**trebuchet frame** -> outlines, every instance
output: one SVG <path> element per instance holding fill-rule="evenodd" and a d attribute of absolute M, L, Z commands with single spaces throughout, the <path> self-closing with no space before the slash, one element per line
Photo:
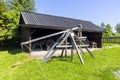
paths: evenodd
<path fill-rule="evenodd" d="M 21 42 L 21 46 L 23 51 L 23 44 L 25 46 L 31 51 L 29 47 L 28 48 L 27 44 L 38 41 L 44 39 L 54 36 L 62 34 L 56 42 L 47 52 L 43 58 L 43 61 L 46 62 L 48 62 L 52 57 L 54 53 L 55 55 L 55 53 L 58 47 L 59 48 L 63 48 L 61 55 L 62 57 L 64 48 L 65 50 L 65 54 L 67 54 L 67 49 L 69 46 L 72 50 L 74 48 L 76 51 L 78 56 L 81 63 L 84 64 L 84 62 L 80 53 L 80 51 L 85 54 L 85 53 L 82 49 L 83 46 L 93 58 L 94 57 L 93 53 L 88 49 L 88 45 L 86 45 L 82 42 L 84 38 L 85 40 L 86 38 L 87 37 L 82 37 L 82 24 L 80 24 L 79 27 L 71 28 L 73 29 L 68 29 L 64 31 L 62 31 L 48 35 L 34 39 L 24 42 Z M 67 40 L 69 37 L 71 41 L 71 45 L 69 45 L 67 44 Z M 75 34 L 74 31 L 79 31 L 78 35 Z M 81 44 L 77 44 L 76 40 L 80 43 Z M 73 52 L 71 52 L 72 57 L 73 59 Z"/>

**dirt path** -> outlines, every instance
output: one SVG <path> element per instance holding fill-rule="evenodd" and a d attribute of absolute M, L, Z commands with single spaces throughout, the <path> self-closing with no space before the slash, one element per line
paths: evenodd
<path fill-rule="evenodd" d="M 23 64 L 26 62 L 30 61 L 31 60 L 36 59 L 30 56 L 26 59 L 18 62 L 17 62 L 10 67 L 13 68 L 14 68 Z"/>

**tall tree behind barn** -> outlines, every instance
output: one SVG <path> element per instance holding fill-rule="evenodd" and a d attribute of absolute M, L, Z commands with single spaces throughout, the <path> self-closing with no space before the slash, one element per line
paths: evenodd
<path fill-rule="evenodd" d="M 20 16 L 20 20 L 19 24 L 20 34 L 21 40 L 22 42 L 37 38 L 43 36 L 57 32 L 64 30 L 73 28 L 79 25 L 80 24 L 84 25 L 83 26 L 82 30 L 83 36 L 87 36 L 87 37 L 88 42 L 87 40 L 86 42 L 90 44 L 93 41 L 97 43 L 97 47 L 102 47 L 102 34 L 103 30 L 102 30 L 97 26 L 91 22 L 87 21 L 80 20 L 76 19 L 68 18 L 56 16 L 43 14 L 36 13 L 22 12 L 21 12 Z M 55 42 L 58 36 L 56 36 L 50 39 L 45 40 L 45 41 L 43 40 L 40 44 L 42 45 L 44 49 L 49 48 L 41 44 L 44 44 L 45 42 L 46 45 L 50 43 L 48 42 L 53 42 L 54 44 L 54 40 Z M 33 43 L 29 44 L 29 47 L 34 48 L 34 44 L 36 43 Z M 76 31 L 76 35 L 77 33 L 79 31 Z"/>

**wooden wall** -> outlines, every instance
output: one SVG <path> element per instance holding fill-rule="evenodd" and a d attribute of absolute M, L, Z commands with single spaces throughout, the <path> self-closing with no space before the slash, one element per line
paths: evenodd
<path fill-rule="evenodd" d="M 31 28 L 25 27 L 21 27 L 20 35 L 22 43 L 23 42 L 27 41 L 30 40 L 31 40 Z M 30 48 L 29 50 L 25 47 L 24 46 L 24 50 L 30 53 L 31 51 L 31 50 Z M 30 43 L 27 45 L 31 48 L 32 46 L 32 44 Z"/>
<path fill-rule="evenodd" d="M 97 47 L 100 48 L 102 47 L 102 33 L 94 32 L 83 32 L 83 35 L 88 37 L 86 38 L 91 42 L 96 42 L 97 43 Z"/>

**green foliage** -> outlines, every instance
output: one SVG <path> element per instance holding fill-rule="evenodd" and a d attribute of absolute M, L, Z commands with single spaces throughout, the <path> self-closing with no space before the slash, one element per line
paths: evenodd
<path fill-rule="evenodd" d="M 104 37 L 111 37 L 113 34 L 111 25 L 109 24 L 106 25 L 102 22 L 100 26 L 102 30 L 103 28 L 104 30 L 104 31 L 102 35 Z"/>
<path fill-rule="evenodd" d="M 2 3 L 2 0 L 0 2 L 0 36 L 5 36 L 6 38 L 8 30 L 6 29 L 8 28 L 7 24 L 8 18 L 7 20 L 6 9 L 6 5 L 3 1 Z M 0 39 L 4 39 L 4 37 L 0 38 Z"/>
<path fill-rule="evenodd" d="M 100 26 L 101 29 L 105 29 L 105 24 L 102 22 Z"/>
<path fill-rule="evenodd" d="M 100 26 L 101 29 L 105 30 L 105 26 L 106 27 L 104 23 L 102 22 Z M 105 31 L 102 33 L 103 38 L 104 37 L 106 36 Z"/>
<path fill-rule="evenodd" d="M 111 35 L 112 37 L 113 31 L 112 33 L 112 28 L 110 24 L 107 24 L 105 30 L 106 36 L 110 37 Z"/>
<path fill-rule="evenodd" d="M 120 24 L 117 24 L 115 27 L 115 28 L 118 34 L 119 32 L 120 34 Z"/>
<path fill-rule="evenodd" d="M 115 33 L 114 37 L 115 36 L 116 37 L 120 37 L 120 33 Z"/>
<path fill-rule="evenodd" d="M 34 0 L 14 0 L 6 1 L 3 3 L 2 1 L 4 0 L 0 0 L 0 40 L 4 41 L 3 40 L 7 41 L 5 40 L 10 39 L 13 37 L 17 37 L 18 36 L 17 33 L 18 24 L 19 24 L 20 11 L 27 11 L 31 12 L 35 11 L 35 7 L 34 9 L 35 5 Z"/>
<path fill-rule="evenodd" d="M 23 11 L 34 12 L 35 10 L 35 4 L 34 0 L 12 0 L 11 4 L 11 8 L 16 10 L 17 11 Z"/>
<path fill-rule="evenodd" d="M 11 52 L 5 51 L 0 51 L 0 71 L 0 80 L 120 80 L 112 73 L 115 71 L 119 71 L 120 69 L 120 58 L 119 54 L 120 48 L 118 47 L 119 48 L 114 48 L 106 49 L 95 51 L 93 52 L 95 56 L 95 58 L 93 58 L 88 54 L 85 55 L 87 56 L 82 55 L 83 59 L 85 62 L 85 64 L 83 66 L 80 62 L 77 55 L 74 56 L 75 59 L 74 62 L 71 62 L 71 58 L 70 57 L 61 59 L 59 58 L 55 58 L 51 61 L 46 64 L 39 60 L 31 60 L 24 63 L 20 65 L 13 68 L 11 68 L 11 66 L 20 61 L 26 59 L 25 54 L 22 54 L 10 55 Z"/>

